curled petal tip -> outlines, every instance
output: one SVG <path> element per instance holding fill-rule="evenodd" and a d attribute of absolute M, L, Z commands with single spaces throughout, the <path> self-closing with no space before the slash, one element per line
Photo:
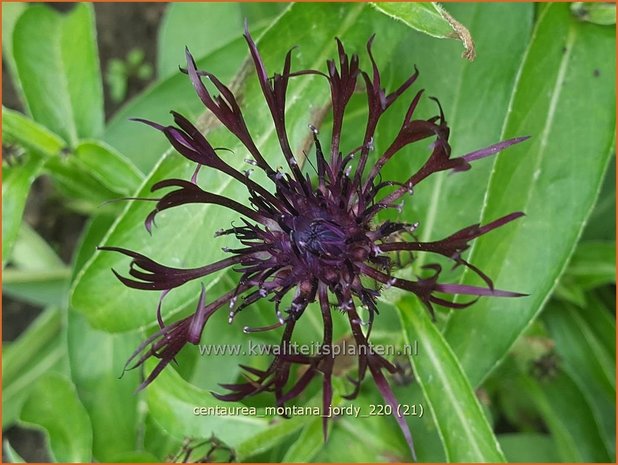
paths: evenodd
<path fill-rule="evenodd" d="M 185 48 L 185 57 L 187 62 L 187 66 L 188 70 L 195 70 L 196 68 L 195 62 L 194 58 L 189 49 L 186 45 Z"/>
<path fill-rule="evenodd" d="M 163 132 L 166 130 L 166 127 L 162 125 L 152 121 L 142 118 L 137 117 L 133 117 L 128 119 L 131 120 L 129 121 L 141 123 Z"/>
<path fill-rule="evenodd" d="M 506 291 L 505 291 L 501 291 L 509 295 L 505 295 L 503 296 L 510 297 L 527 297 L 531 295 L 527 293 L 510 292 Z"/>
<path fill-rule="evenodd" d="M 374 32 L 370 37 L 367 43 L 367 48 L 370 49 L 376 36 L 376 35 Z"/>

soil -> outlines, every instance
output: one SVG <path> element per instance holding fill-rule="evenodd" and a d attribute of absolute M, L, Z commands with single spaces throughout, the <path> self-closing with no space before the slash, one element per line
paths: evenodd
<path fill-rule="evenodd" d="M 124 59 L 129 51 L 135 47 L 144 51 L 144 62 L 151 64 L 156 70 L 156 55 L 157 33 L 162 16 L 166 7 L 166 3 L 96 3 L 95 8 L 99 53 L 102 72 L 104 75 L 111 59 Z M 66 209 L 61 198 L 57 195 L 50 179 L 42 177 L 35 181 L 29 196 L 24 217 L 25 221 L 39 233 L 58 253 L 65 263 L 70 263 L 76 245 L 86 220 L 83 216 Z M 43 309 L 3 296 L 2 303 L 2 341 L 11 341 L 16 339 Z M 4 437 L 27 462 L 50 462 L 50 457 L 46 454 L 45 439 L 41 433 L 15 426 L 3 432 Z M 126 97 L 120 102 L 113 101 L 105 82 L 105 111 L 107 119 L 130 98 L 140 93 L 151 82 L 131 78 L 128 82 Z M 2 72 L 2 103 L 7 107 L 23 111 L 23 106 L 16 93 L 4 62 Z M 60 11 L 70 10 L 74 5 L 63 3 L 49 3 L 50 6 Z M 7 460 L 3 450 L 3 463 Z"/>

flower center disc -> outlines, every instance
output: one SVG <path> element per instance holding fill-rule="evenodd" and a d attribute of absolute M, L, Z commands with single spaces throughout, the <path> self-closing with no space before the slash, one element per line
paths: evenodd
<path fill-rule="evenodd" d="M 346 235 L 339 225 L 331 221 L 320 218 L 312 220 L 305 217 L 298 217 L 294 219 L 294 229 L 292 236 L 294 242 L 301 253 L 308 252 L 318 257 L 339 258 L 343 259 L 346 251 Z"/>

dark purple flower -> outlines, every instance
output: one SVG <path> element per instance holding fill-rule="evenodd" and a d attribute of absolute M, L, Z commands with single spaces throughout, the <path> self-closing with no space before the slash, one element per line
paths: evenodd
<path fill-rule="evenodd" d="M 526 139 L 514 138 L 462 156 L 452 157 L 447 122 L 437 99 L 438 114 L 428 119 L 417 119 L 414 113 L 423 91 L 416 93 L 390 146 L 366 170 L 376 128 L 382 114 L 416 81 L 418 71 L 391 93 L 386 93 L 371 49 L 373 36 L 366 45 L 372 69 L 368 73 L 360 69 L 357 55 L 348 56 L 337 38 L 338 61 L 328 60 L 326 74 L 313 70 L 291 71 L 291 51 L 286 55 L 282 72 L 270 77 L 247 29 L 245 36 L 289 171 L 273 170 L 254 142 L 234 94 L 212 74 L 198 70 L 188 49 L 186 71 L 201 101 L 220 122 L 240 140 L 252 157 L 250 163 L 267 174 L 273 187 L 269 190 L 225 162 L 195 126 L 182 116 L 173 112 L 175 125 L 166 126 L 140 120 L 162 132 L 178 152 L 198 165 L 191 180 L 169 179 L 154 184 L 152 191 L 168 190 L 160 199 L 145 221 L 150 232 L 157 212 L 190 203 L 213 203 L 232 210 L 242 217 L 242 225 L 219 231 L 217 235 L 234 235 L 243 246 L 229 251 L 231 257 L 200 268 L 182 269 L 166 267 L 138 253 L 115 247 L 103 247 L 132 257 L 130 278 L 116 274 L 125 285 L 139 289 L 163 291 L 161 301 L 169 290 L 234 265 L 239 278 L 236 288 L 206 305 L 203 287 L 194 315 L 173 323 L 163 323 L 160 302 L 156 315 L 161 329 L 145 341 L 130 358 L 127 368 L 141 366 L 151 355 L 162 359 L 140 387 L 146 387 L 187 343 L 198 344 L 208 317 L 228 303 L 230 324 L 237 313 L 264 297 L 273 301 L 274 323 L 268 327 L 243 329 L 247 333 L 283 327 L 281 347 L 289 347 L 295 329 L 309 303 L 319 302 L 324 326 L 323 345 L 333 346 L 333 308 L 347 315 L 355 343 L 359 347 L 358 370 L 349 398 L 355 398 L 368 371 L 385 401 L 393 406 L 397 403 L 384 373 L 396 373 L 400 368 L 370 350 L 369 340 L 381 287 L 393 286 L 414 293 L 434 316 L 434 304 L 453 309 L 465 308 L 482 296 L 516 297 L 524 294 L 495 289 L 489 277 L 462 257 L 472 240 L 524 215 L 518 211 L 484 225 L 472 225 L 436 242 L 420 242 L 411 234 L 411 241 L 402 241 L 402 233 L 412 233 L 419 223 L 378 221 L 377 216 L 381 210 L 394 208 L 429 176 L 440 171 L 466 171 L 471 163 Z M 285 117 L 286 92 L 290 78 L 306 74 L 320 74 L 329 80 L 333 118 L 332 139 L 326 152 L 322 149 L 317 130 L 311 126 L 315 146 L 317 181 L 302 173 L 288 140 Z M 324 410 L 331 405 L 334 358 L 332 352 L 309 356 L 283 350 L 264 371 L 244 366 L 249 382 L 221 385 L 229 392 L 215 395 L 218 399 L 236 401 L 264 391 L 273 392 L 278 406 L 299 396 L 314 378 L 322 377 Z M 441 267 L 436 263 L 424 266 L 430 275 L 411 280 L 393 277 L 390 253 L 403 251 L 440 255 L 470 269 L 484 281 L 485 287 L 440 282 Z M 357 148 L 345 155 L 340 145 L 345 109 L 362 78 L 368 99 L 368 121 Z M 381 182 L 380 172 L 393 156 L 412 143 L 433 137 L 431 152 L 423 165 L 405 180 Z M 247 187 L 249 202 L 246 206 L 232 199 L 205 191 L 197 183 L 197 172 L 202 165 L 225 173 Z M 412 438 L 404 417 L 395 416 L 413 454 Z M 206 77 L 220 93 L 213 97 L 201 80 Z M 449 297 L 457 294 L 473 296 L 469 302 L 454 302 Z M 357 311 L 359 305 L 368 308 L 368 322 L 362 321 Z M 291 304 L 282 309 L 282 298 L 291 293 Z M 326 439 L 328 419 L 324 417 L 324 434 Z M 293 367 L 304 366 L 297 377 Z"/>

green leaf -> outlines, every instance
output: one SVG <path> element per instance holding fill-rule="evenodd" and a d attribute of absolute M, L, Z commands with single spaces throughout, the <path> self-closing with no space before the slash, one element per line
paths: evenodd
<path fill-rule="evenodd" d="M 581 20 L 600 25 L 612 25 L 616 24 L 616 5 L 611 3 L 601 2 L 596 3 L 588 2 L 573 2 L 571 5 L 571 10 L 576 17 Z"/>
<path fill-rule="evenodd" d="M 186 45 L 194 55 L 200 57 L 209 54 L 234 40 L 240 35 L 243 21 L 240 3 L 172 3 L 167 8 L 161 23 L 158 37 L 157 70 L 159 78 L 164 78 L 178 72 L 178 65 L 185 66 L 184 49 Z"/>
<path fill-rule="evenodd" d="M 69 311 L 68 322 L 68 346 L 72 378 L 76 386 L 80 398 L 90 417 L 93 435 L 93 455 L 96 460 L 102 462 L 112 461 L 121 454 L 133 451 L 138 441 L 138 397 L 134 392 L 139 383 L 139 371 L 126 372 L 120 380 L 125 362 L 141 341 L 139 335 L 132 333 L 116 335 L 95 330 L 91 327 L 83 316 L 73 311 Z"/>
<path fill-rule="evenodd" d="M 157 61 L 159 78 L 165 78 L 178 72 L 178 65 L 185 66 L 184 47 L 187 46 L 196 57 L 203 57 L 225 47 L 240 37 L 242 33 L 243 21 L 246 20 L 252 32 L 261 29 L 270 24 L 286 5 L 263 3 L 254 4 L 232 3 L 171 3 L 167 8 L 160 27 L 158 40 L 158 56 Z"/>
<path fill-rule="evenodd" d="M 58 307 L 50 307 L 41 313 L 20 336 L 16 341 L 12 342 L 10 346 L 5 348 L 2 355 L 2 365 L 3 413 L 2 417 L 3 429 L 15 422 L 26 399 L 40 377 L 51 371 L 67 371 L 65 341 L 61 334 L 62 322 L 62 314 Z"/>
<path fill-rule="evenodd" d="M 289 4 L 284 2 L 240 2 L 241 13 L 242 19 L 246 18 L 251 30 L 264 28 L 268 26 L 281 14 L 288 8 Z"/>
<path fill-rule="evenodd" d="M 372 462 L 376 463 L 391 462 L 405 462 L 410 453 L 407 446 L 393 445 L 402 434 L 399 430 L 393 429 L 392 418 L 388 416 L 375 416 L 362 418 L 338 418 L 334 423 L 327 442 L 315 451 L 316 455 L 311 461 L 315 463 L 355 463 Z M 342 444 L 354 444 L 354 447 L 342 447 Z M 383 400 L 379 400 L 375 405 L 383 405 Z"/>
<path fill-rule="evenodd" d="M 550 436 L 544 434 L 532 433 L 510 433 L 497 436 L 501 446 L 509 462 L 526 462 L 530 463 L 534 462 L 539 463 L 554 462 L 559 462 L 560 458 L 557 452 L 556 447 Z"/>
<path fill-rule="evenodd" d="M 482 224 L 513 211 L 525 211 L 526 217 L 477 241 L 468 260 L 493 278 L 497 287 L 528 293 L 528 297 L 513 299 L 483 299 L 472 308 L 452 315 L 445 333 L 446 339 L 458 355 L 473 386 L 477 386 L 500 361 L 509 348 L 539 312 L 566 266 L 596 199 L 614 143 L 614 36 L 611 30 L 579 23 L 571 17 L 566 4 L 548 4 L 543 7 L 514 90 L 503 138 L 519 135 L 533 135 L 532 139 L 499 156 L 494 166 L 482 218 Z M 590 116 L 582 120 L 572 118 L 577 114 Z"/>
<path fill-rule="evenodd" d="M 19 231 L 18 240 L 15 245 L 14 252 L 11 261 L 12 265 L 21 270 L 28 271 L 38 271 L 62 269 L 67 267 L 50 245 L 33 229 L 25 222 Z"/>
<path fill-rule="evenodd" d="M 84 170 L 76 158 L 69 154 L 69 156 L 49 158 L 44 165 L 45 173 L 50 175 L 58 192 L 64 197 L 66 206 L 84 214 L 89 215 L 96 211 L 105 210 L 109 212 L 118 211 L 120 205 L 107 202 L 118 198 L 119 194 L 114 192 L 103 185 L 94 177 L 93 173 Z"/>
<path fill-rule="evenodd" d="M 407 298 L 400 301 L 398 308 L 407 345 L 418 340 L 419 348 L 419 356 L 409 356 L 414 372 L 427 400 L 444 446 L 447 461 L 460 462 L 501 462 L 505 460 L 498 443 L 482 410 L 478 400 L 455 355 L 429 317 L 427 311 L 416 299 Z"/>
<path fill-rule="evenodd" d="M 599 434 L 599 430 L 588 404 L 580 391 L 567 374 L 560 372 L 550 379 L 539 382 L 523 372 L 519 380 L 515 381 L 521 390 L 527 392 L 541 414 L 554 439 L 561 461 L 572 462 L 609 462 L 607 452 Z"/>
<path fill-rule="evenodd" d="M 72 376 L 80 397 L 90 416 L 93 432 L 93 456 L 97 461 L 106 462 L 127 461 L 139 442 L 138 434 L 143 419 L 138 411 L 139 396 L 134 393 L 139 383 L 139 370 L 122 373 L 125 362 L 141 341 L 140 335 L 133 333 L 114 335 L 93 329 L 82 315 L 69 309 L 68 316 L 68 351 Z M 109 228 L 114 219 L 104 214 L 99 214 L 89 222 L 78 244 L 73 266 L 74 273 L 78 272 L 95 251 L 95 247 Z"/>
<path fill-rule="evenodd" d="M 139 117 L 165 124 L 170 120 L 168 105 L 173 105 L 174 109 L 190 119 L 194 119 L 205 110 L 202 103 L 196 96 L 187 76 L 178 71 L 162 81 L 158 81 L 118 111 L 107 124 L 103 138 L 109 144 L 121 152 L 144 173 L 148 173 L 160 159 L 165 150 L 169 147 L 169 143 L 159 132 L 139 123 L 128 120 L 133 117 Z M 199 69 L 206 69 L 215 74 L 224 82 L 229 82 L 240 67 L 239 57 L 246 53 L 246 44 L 242 38 L 238 38 L 230 44 L 214 51 L 197 61 Z M 185 55 L 183 49 L 176 51 L 181 58 Z"/>
<path fill-rule="evenodd" d="M 185 437 L 181 440 L 173 437 L 163 430 L 154 420 L 150 414 L 146 413 L 144 421 L 143 432 L 143 441 L 145 449 L 156 456 L 160 462 L 170 461 L 170 457 L 176 456 L 179 450 L 182 448 Z"/>
<path fill-rule="evenodd" d="M 582 237 L 583 240 L 602 240 L 615 241 L 616 235 L 616 158 L 613 156 L 608 167 L 597 203 L 589 218 Z"/>
<path fill-rule="evenodd" d="M 11 265 L 3 271 L 3 293 L 22 300 L 46 307 L 51 305 L 64 306 L 66 299 L 66 292 L 69 287 L 70 270 L 55 253 L 47 242 L 25 223 L 22 223 L 20 230 L 11 258 Z"/>
<path fill-rule="evenodd" d="M 597 332 L 600 328 L 592 328 L 586 320 L 607 321 L 607 310 L 599 306 L 591 305 L 584 309 L 579 309 L 570 305 L 551 302 L 543 312 L 543 320 L 556 344 L 556 350 L 563 364 L 564 370 L 578 387 L 590 406 L 596 421 L 603 433 L 606 448 L 610 456 L 615 456 L 615 443 L 616 427 L 614 414 L 616 406 L 616 386 L 615 351 L 607 350 Z M 601 330 L 607 335 L 615 335 L 615 322 L 610 319 Z"/>
<path fill-rule="evenodd" d="M 61 462 L 92 462 L 92 430 L 89 418 L 86 410 L 80 401 L 74 386 L 66 377 L 56 373 L 49 373 L 37 381 L 22 409 L 20 419 L 24 422 L 37 428 L 42 428 L 46 433 L 54 460 Z"/>
<path fill-rule="evenodd" d="M 34 121 L 21 113 L 2 106 L 2 134 L 4 143 L 15 143 L 24 148 L 33 151 L 39 155 L 44 155 L 50 157 L 59 155 L 65 146 L 65 142 L 58 136 L 44 126 Z"/>
<path fill-rule="evenodd" d="M 312 462 L 314 457 L 319 453 L 324 441 L 322 422 L 322 418 L 318 416 L 313 418 L 306 424 L 298 437 L 287 451 L 282 461 L 286 463 L 305 463 Z"/>
<path fill-rule="evenodd" d="M 579 286 L 586 290 L 607 284 L 611 284 L 616 282 L 616 265 L 615 261 L 616 253 L 616 246 L 615 242 L 603 241 L 586 241 L 578 244 L 576 249 L 565 272 L 564 278 L 569 278 L 576 281 Z"/>
<path fill-rule="evenodd" d="M 587 325 L 593 331 L 595 339 L 603 346 L 605 351 L 612 354 L 616 353 L 616 322 L 614 313 L 613 298 L 613 292 L 610 291 L 610 301 L 606 303 L 602 300 L 597 292 L 588 293 L 589 308 L 593 311 L 588 311 L 585 309 L 578 310 L 579 315 L 585 319 Z"/>
<path fill-rule="evenodd" d="M 217 228 L 230 223 L 238 215 L 207 205 L 197 205 L 162 213 L 158 218 L 158 224 L 182 224 L 183 240 L 178 242 L 178 228 L 160 227 L 149 237 L 143 227 L 143 221 L 152 206 L 144 203 L 133 203 L 127 207 L 102 244 L 133 248 L 163 263 L 174 263 L 183 267 L 206 263 L 224 257 L 219 247 L 234 244 L 225 238 L 215 246 L 210 238 Z M 364 5 L 330 5 L 324 9 L 321 5 L 296 5 L 260 39 L 262 53 L 267 67 L 272 68 L 284 56 L 279 47 L 286 33 L 285 43 L 303 43 L 303 53 L 295 57 L 295 68 L 321 67 L 334 50 L 332 40 L 333 36 L 347 37 L 360 47 L 367 38 L 356 27 L 375 23 L 377 13 L 365 9 Z M 121 271 L 128 263 L 123 257 L 108 252 L 96 254 L 77 278 L 72 297 L 72 306 L 85 314 L 93 326 L 110 331 L 124 331 L 153 324 L 153 309 L 157 304 L 157 294 L 133 291 L 120 285 L 110 271 L 112 267 Z M 289 103 L 286 116 L 292 147 L 301 147 L 308 136 L 307 123 L 313 119 L 328 97 L 323 80 L 313 76 L 306 76 L 291 86 L 288 96 Z M 269 162 L 275 166 L 284 162 L 280 158 L 274 158 L 280 151 L 271 121 L 263 117 L 264 103 L 258 84 L 253 77 L 243 84 L 243 108 L 252 109 L 245 112 L 245 117 L 262 151 L 269 154 Z M 149 187 L 155 182 L 170 177 L 190 178 L 193 166 L 177 154 L 168 153 L 149 177 L 138 196 L 147 196 Z M 175 290 L 166 297 L 164 307 L 165 318 L 170 318 L 195 300 L 200 287 L 196 282 Z M 217 186 L 213 191 L 232 198 L 246 198 L 245 189 L 225 176 L 207 169 L 199 180 L 209 186 Z M 209 134 L 212 144 L 232 149 L 236 154 L 244 153 L 239 143 L 223 130 Z M 310 32 L 306 25 L 311 21 L 329 26 Z M 335 23 L 327 19 L 333 14 L 342 14 L 342 20 Z M 242 167 L 244 156 L 229 160 L 234 165 Z M 256 173 L 256 182 L 269 182 L 260 173 Z M 216 280 L 210 277 L 207 281 L 207 293 Z M 316 99 L 317 91 L 322 91 L 323 102 Z M 112 295 L 105 289 L 117 289 Z M 212 222 L 213 215 L 217 215 L 217 222 Z M 377 20 L 388 20 L 377 15 Z"/>
<path fill-rule="evenodd" d="M 19 2 L 13 2 L 3 5 L 2 12 L 2 49 L 3 59 L 6 63 L 9 72 L 11 77 L 12 84 L 21 101 L 23 101 L 22 91 L 18 76 L 16 72 L 16 67 L 13 55 L 13 33 L 16 22 L 27 7 L 27 4 Z"/>
<path fill-rule="evenodd" d="M 90 202 L 93 207 L 98 207 L 102 202 L 118 196 L 114 194 L 128 195 L 134 192 L 142 181 L 142 174 L 124 156 L 103 142 L 88 140 L 80 141 L 73 151 L 66 152 L 64 141 L 46 128 L 18 112 L 3 107 L 3 135 L 4 139 L 32 151 L 38 156 L 43 156 L 46 163 L 45 167 L 55 179 L 70 200 L 80 202 Z"/>
<path fill-rule="evenodd" d="M 2 263 L 3 267 L 10 258 L 12 249 L 19 232 L 26 201 L 32 184 L 42 169 L 43 164 L 43 160 L 37 156 L 29 153 L 23 155 L 16 165 L 3 167 L 2 200 Z"/>
<path fill-rule="evenodd" d="M 301 463 L 314 462 L 316 456 L 324 446 L 324 441 L 323 420 L 321 416 L 315 416 L 305 421 L 305 424 L 299 436 L 290 446 L 282 460 L 285 463 Z M 331 402 L 331 407 L 339 407 L 344 401 L 341 395 L 343 384 L 340 380 L 335 379 L 333 385 L 333 396 Z M 332 432 L 333 428 L 334 419 L 330 419 L 328 425 L 329 436 Z M 321 392 L 314 399 L 314 403 L 321 402 Z M 328 414 L 328 412 L 323 412 L 323 414 Z"/>
<path fill-rule="evenodd" d="M 78 138 L 99 136 L 103 128 L 103 102 L 102 87 L 99 67 L 93 6 L 85 3 L 76 5 L 66 16 L 56 12 L 47 6 L 37 5 L 27 9 L 18 20 L 13 35 L 13 53 L 29 110 L 35 120 L 61 136 L 69 145 L 75 145 Z"/>
<path fill-rule="evenodd" d="M 385 403 L 378 390 L 373 388 L 369 389 L 363 389 L 355 400 L 344 402 L 343 407 L 351 405 L 361 409 L 358 416 L 343 415 L 333 421 L 328 441 L 320 447 L 312 462 L 342 463 L 372 462 L 376 463 L 389 462 L 406 462 L 410 456 L 409 448 L 395 420 L 392 415 L 376 414 Z M 416 451 L 419 462 L 429 462 L 428 457 L 423 449 L 428 445 L 419 429 L 422 420 L 418 417 L 407 417 L 414 438 Z M 399 393 L 394 394 L 401 405 L 407 404 L 406 398 Z M 400 388 L 407 393 L 415 390 L 413 385 Z M 436 441 L 433 446 L 441 450 L 440 442 Z M 400 387 L 391 382 L 394 392 Z M 342 447 L 342 444 L 354 444 L 354 447 Z M 421 396 L 411 396 L 416 402 Z M 349 385 L 342 392 L 349 393 Z M 376 407 L 371 416 L 372 406 Z M 425 418 L 429 419 L 431 415 L 427 414 Z M 367 387 L 371 387 L 370 381 Z"/>
<path fill-rule="evenodd" d="M 143 179 L 141 172 L 126 158 L 122 154 L 103 142 L 91 140 L 86 140 L 79 143 L 74 152 L 74 162 L 82 170 L 89 173 L 104 186 L 113 192 L 128 195 L 136 191 Z"/>
<path fill-rule="evenodd" d="M 160 461 L 158 458 L 149 452 L 143 451 L 133 451 L 131 452 L 123 453 L 115 456 L 109 461 L 115 463 L 155 463 Z"/>
<path fill-rule="evenodd" d="M 17 299 L 41 306 L 50 305 L 62 305 L 66 300 L 66 292 L 69 287 L 70 268 L 60 268 L 52 270 L 38 271 L 31 271 L 17 270 L 11 267 L 4 270 L 3 275 L 3 293 Z"/>
<path fill-rule="evenodd" d="M 616 280 L 615 259 L 616 247 L 614 242 L 606 241 L 581 241 L 574 253 L 567 268 L 554 292 L 556 298 L 585 308 L 587 300 L 586 291 L 607 284 L 615 284 Z"/>
<path fill-rule="evenodd" d="M 235 447 L 253 435 L 266 428 L 267 424 L 265 420 L 256 416 L 244 415 L 215 414 L 201 415 L 195 414 L 195 408 L 218 408 L 231 409 L 244 406 L 240 403 L 219 401 L 208 392 L 195 387 L 182 379 L 173 369 L 167 367 L 145 391 L 149 413 L 162 429 L 170 435 L 183 441 L 186 437 L 207 439 L 214 435 L 230 447 Z M 146 364 L 149 371 L 154 368 L 154 364 L 150 362 Z"/>
<path fill-rule="evenodd" d="M 470 34 L 466 27 L 453 18 L 440 4 L 429 2 L 380 2 L 372 4 L 377 10 L 396 20 L 400 21 L 413 29 L 437 38 L 453 38 L 461 40 L 464 46 L 465 51 L 463 56 L 472 61 L 475 57 L 475 53 L 474 43 Z"/>
<path fill-rule="evenodd" d="M 294 416 L 289 419 L 281 419 L 268 427 L 252 435 L 238 445 L 236 449 L 236 456 L 239 461 L 245 461 L 250 458 L 263 453 L 281 443 L 287 438 L 301 429 L 307 424 L 307 418 L 300 416 Z"/>
<path fill-rule="evenodd" d="M 89 220 L 79 240 L 73 260 L 72 269 L 73 273 L 71 279 L 74 280 L 76 275 L 96 251 L 96 247 L 114 222 L 115 218 L 112 216 L 102 212 Z"/>
<path fill-rule="evenodd" d="M 426 94 L 438 97 L 451 127 L 451 142 L 453 155 L 460 155 L 499 142 L 518 68 L 528 42 L 532 26 L 532 5 L 509 3 L 448 3 L 455 16 L 468 25 L 475 38 L 478 58 L 472 63 L 457 59 L 458 45 L 450 41 L 439 41 L 412 31 L 409 39 L 403 42 L 396 52 L 399 60 L 410 55 L 409 68 L 398 63 L 389 70 L 393 77 L 384 85 L 392 89 L 408 77 L 413 64 L 417 65 L 420 73 L 416 89 L 426 89 Z M 469 225 L 478 223 L 493 160 L 489 159 L 476 162 L 470 171 L 458 174 L 438 173 L 430 177 L 415 189 L 414 195 L 405 202 L 401 217 L 410 222 L 419 221 L 418 235 L 421 241 L 440 240 Z M 403 173 L 415 172 L 429 154 L 424 145 L 410 148 L 410 156 L 403 153 L 384 167 L 384 179 L 404 181 Z M 409 104 L 409 99 L 403 98 L 384 117 L 386 127 L 399 127 Z M 386 150 L 394 135 L 382 130 L 376 137 L 376 153 Z M 420 99 L 419 113 L 426 116 L 436 114 L 436 104 L 428 99 Z M 416 270 L 434 256 L 418 255 Z M 509 23 L 506 29 L 499 25 Z M 415 53 L 408 52 L 412 46 Z M 511 156 L 507 152 L 501 156 Z"/>

